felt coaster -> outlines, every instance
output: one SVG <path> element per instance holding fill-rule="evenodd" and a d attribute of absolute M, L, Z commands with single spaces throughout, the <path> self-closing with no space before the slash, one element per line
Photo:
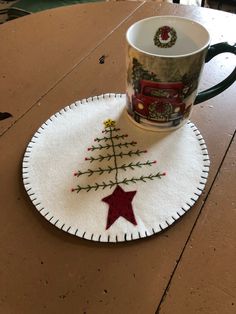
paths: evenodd
<path fill-rule="evenodd" d="M 194 124 L 189 122 L 182 127 L 172 132 L 164 133 L 143 130 L 135 125 L 128 117 L 126 111 L 126 97 L 122 94 L 106 94 L 95 97 L 78 101 L 66 107 L 49 118 L 37 131 L 32 138 L 26 150 L 23 161 L 23 180 L 25 188 L 31 200 L 37 209 L 50 223 L 63 230 L 76 236 L 91 240 L 105 242 L 116 242 L 132 240 L 150 236 L 167 228 L 187 212 L 195 203 L 201 194 L 207 181 L 210 163 L 206 145 L 202 136 Z"/>

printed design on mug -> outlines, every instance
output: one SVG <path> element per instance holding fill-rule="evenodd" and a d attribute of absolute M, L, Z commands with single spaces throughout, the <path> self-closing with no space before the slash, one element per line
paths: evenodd
<path fill-rule="evenodd" d="M 140 174 L 139 169 L 143 169 L 143 173 L 147 171 L 142 168 L 148 168 L 153 166 L 157 162 L 154 160 L 139 160 L 143 154 L 147 154 L 147 150 L 136 148 L 137 142 L 127 139 L 128 135 L 121 132 L 119 128 L 116 127 L 116 121 L 108 118 L 104 123 L 103 135 L 94 139 L 96 143 L 87 149 L 91 152 L 90 156 L 85 157 L 85 161 L 95 166 L 83 170 L 79 170 L 73 175 L 82 181 L 75 188 L 71 189 L 71 192 L 89 192 L 108 189 L 112 192 L 101 200 L 109 205 L 106 226 L 106 230 L 112 226 L 119 217 L 122 217 L 134 225 L 137 225 L 132 203 L 133 200 L 138 190 L 126 191 L 124 187 L 140 182 L 146 183 L 155 179 L 160 179 L 167 174 L 154 169 L 151 173 Z M 96 174 L 98 178 L 90 182 L 87 178 L 83 182 L 81 177 L 86 176 L 88 178 Z M 135 175 L 130 175 L 131 170 Z"/>
<path fill-rule="evenodd" d="M 133 93 L 131 97 L 132 111 L 133 116 L 136 122 L 149 124 L 150 123 L 154 123 L 160 127 L 165 127 L 178 126 L 183 120 L 189 116 L 191 105 L 191 103 L 186 103 L 186 98 L 191 95 L 191 94 L 196 87 L 194 83 L 196 81 L 194 77 L 184 75 L 182 76 L 176 72 L 176 73 L 170 82 L 162 82 L 158 76 L 158 75 L 145 69 L 141 63 L 135 58 L 133 58 L 132 76 Z"/>
<path fill-rule="evenodd" d="M 163 26 L 159 28 L 158 29 L 154 37 L 154 44 L 159 47 L 162 48 L 167 48 L 171 47 L 176 44 L 175 43 L 177 39 L 177 34 L 174 28 L 172 27 L 167 26 Z"/>

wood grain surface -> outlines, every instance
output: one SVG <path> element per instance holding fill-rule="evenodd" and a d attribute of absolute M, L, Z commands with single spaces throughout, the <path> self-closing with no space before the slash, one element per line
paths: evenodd
<path fill-rule="evenodd" d="M 35 209 L 24 190 L 21 177 L 21 167 L 24 151 L 30 139 L 39 126 L 52 114 L 75 100 L 108 92 L 125 92 L 125 32 L 132 23 L 144 17 L 168 14 L 185 16 L 201 22 L 209 29 L 213 43 L 233 39 L 232 28 L 236 21 L 235 15 L 208 9 L 159 3 L 131 2 L 87 4 L 47 11 L 4 24 L 0 29 L 0 36 L 2 44 L 0 64 L 1 73 L 0 80 L 1 101 L 0 110 L 11 112 L 13 117 L 0 122 L 1 137 L 0 142 L 0 193 L 2 226 L 0 230 L 0 313 L 13 314 L 43 313 L 146 314 L 159 313 L 163 314 L 222 313 L 235 313 L 235 227 L 235 145 L 234 136 L 236 127 L 235 84 L 222 94 L 194 108 L 192 119 L 200 130 L 207 144 L 211 160 L 211 171 L 205 191 L 195 206 L 175 224 L 164 232 L 150 238 L 123 244 L 105 244 L 90 242 L 70 235 L 56 228 L 46 221 Z M 227 54 L 220 56 L 205 66 L 201 88 L 209 87 L 223 79 L 235 67 L 235 58 Z M 106 60 L 103 64 L 99 63 L 99 58 L 104 55 Z"/>

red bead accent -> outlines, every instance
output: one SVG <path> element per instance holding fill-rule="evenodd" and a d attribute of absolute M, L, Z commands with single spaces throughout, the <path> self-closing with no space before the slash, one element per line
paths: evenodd
<path fill-rule="evenodd" d="M 77 176 L 78 174 L 79 173 L 74 173 L 74 176 Z"/>
<path fill-rule="evenodd" d="M 86 149 L 89 151 L 92 149 L 90 148 Z"/>
<path fill-rule="evenodd" d="M 166 176 L 166 172 L 165 172 L 161 175 Z"/>
<path fill-rule="evenodd" d="M 76 190 L 72 188 L 71 191 L 72 192 L 74 192 Z"/>
<path fill-rule="evenodd" d="M 157 163 L 156 159 L 154 162 L 153 160 L 153 163 Z"/>
<path fill-rule="evenodd" d="M 89 160 L 89 158 L 85 157 L 85 160 Z"/>

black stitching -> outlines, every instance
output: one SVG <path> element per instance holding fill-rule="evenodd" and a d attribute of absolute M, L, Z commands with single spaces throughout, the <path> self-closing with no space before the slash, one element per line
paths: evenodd
<path fill-rule="evenodd" d="M 181 208 L 185 213 L 186 211 L 182 206 Z"/>
<path fill-rule="evenodd" d="M 67 230 L 68 233 L 71 228 L 71 225 Z"/>
<path fill-rule="evenodd" d="M 75 232 L 75 235 L 77 235 L 78 229 L 78 227 Z"/>
<path fill-rule="evenodd" d="M 147 231 L 145 231 L 145 235 L 148 236 Z"/>
<path fill-rule="evenodd" d="M 82 236 L 84 239 L 84 237 L 86 233 L 85 231 Z"/>
<path fill-rule="evenodd" d="M 50 213 L 48 212 L 43 216 L 45 217 Z"/>
<path fill-rule="evenodd" d="M 93 238 L 94 234 L 91 235 L 91 240 L 93 240 Z"/>
<path fill-rule="evenodd" d="M 179 217 L 181 217 L 181 215 L 177 212 L 176 212 Z"/>
<path fill-rule="evenodd" d="M 153 235 L 155 232 L 154 228 L 153 227 L 152 229 Z"/>
<path fill-rule="evenodd" d="M 171 216 L 174 221 L 176 221 L 175 217 Z"/>
<path fill-rule="evenodd" d="M 63 228 L 65 224 L 65 223 L 61 226 L 61 230 L 63 230 Z"/>
<path fill-rule="evenodd" d="M 27 192 L 31 190 L 33 188 L 31 187 L 25 191 L 27 191 Z"/>
<path fill-rule="evenodd" d="M 202 191 L 204 190 L 198 187 L 197 188 L 198 190 Z"/>
<path fill-rule="evenodd" d="M 98 238 L 98 241 L 100 241 L 101 237 L 101 233 Z"/>
<path fill-rule="evenodd" d="M 36 206 L 36 207 L 41 204 L 40 202 L 34 205 Z"/>
<path fill-rule="evenodd" d="M 170 226 L 170 225 L 166 219 L 165 221 L 168 226 Z"/>
<path fill-rule="evenodd" d="M 160 223 L 159 225 L 160 229 L 163 230 L 164 230 L 161 225 Z"/>
<path fill-rule="evenodd" d="M 141 238 L 140 232 L 138 232 L 139 238 Z"/>
<path fill-rule="evenodd" d="M 125 232 L 124 236 L 124 240 L 127 241 L 127 234 Z"/>
<path fill-rule="evenodd" d="M 200 196 L 202 194 L 193 193 L 197 196 Z"/>
<path fill-rule="evenodd" d="M 59 219 L 54 223 L 55 227 L 56 225 L 59 220 Z"/>
<path fill-rule="evenodd" d="M 43 206 L 40 210 L 39 208 L 39 212 L 41 212 L 44 208 Z"/>
<path fill-rule="evenodd" d="M 108 242 L 110 242 L 110 235 L 108 235 Z"/>
<path fill-rule="evenodd" d="M 193 198 L 189 198 L 195 203 L 196 202 Z"/>
<path fill-rule="evenodd" d="M 189 207 L 190 209 L 191 205 L 186 202 L 186 203 Z"/>
<path fill-rule="evenodd" d="M 53 215 L 49 220 L 49 223 L 54 217 Z"/>

